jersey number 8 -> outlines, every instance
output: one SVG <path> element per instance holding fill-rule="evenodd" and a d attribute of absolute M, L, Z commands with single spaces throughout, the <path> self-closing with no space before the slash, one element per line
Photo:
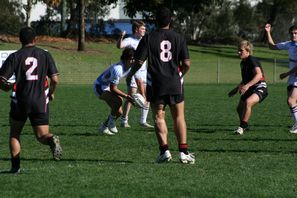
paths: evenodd
<path fill-rule="evenodd" d="M 161 42 L 160 45 L 161 52 L 160 55 L 160 59 L 164 62 L 169 62 L 172 58 L 172 54 L 170 50 L 171 50 L 171 42 L 167 40 L 165 40 Z"/>

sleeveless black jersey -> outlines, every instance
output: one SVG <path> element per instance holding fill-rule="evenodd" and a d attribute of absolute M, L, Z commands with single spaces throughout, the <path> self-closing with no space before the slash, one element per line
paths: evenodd
<path fill-rule="evenodd" d="M 260 63 L 258 59 L 252 56 L 247 56 L 249 57 L 241 61 L 240 65 L 241 67 L 242 83 L 245 84 L 247 84 L 249 82 L 254 78 L 255 74 L 255 68 L 258 67 L 260 68 L 262 73 L 262 77 L 260 81 L 257 83 L 255 84 L 261 83 L 259 82 L 265 81 L 264 76 L 263 70 Z"/>
<path fill-rule="evenodd" d="M 147 94 L 151 94 L 151 96 L 155 96 L 172 95 L 183 94 L 183 89 L 182 80 L 179 73 L 179 65 L 182 60 L 189 59 L 189 55 L 188 50 L 184 36 L 170 29 L 160 29 L 150 33 L 142 38 L 137 48 L 135 55 L 135 59 L 141 61 L 148 59 L 147 82 L 148 90 Z"/>
<path fill-rule="evenodd" d="M 12 97 L 12 102 L 16 103 L 18 108 L 25 113 L 45 113 L 47 110 L 48 96 L 49 88 L 48 81 L 48 77 L 59 74 L 52 56 L 48 52 L 44 50 L 34 46 L 24 47 L 9 56 L 5 61 L 2 66 L 0 70 L 0 77 L 8 80 L 14 73 L 16 77 L 16 82 L 13 88 Z"/>

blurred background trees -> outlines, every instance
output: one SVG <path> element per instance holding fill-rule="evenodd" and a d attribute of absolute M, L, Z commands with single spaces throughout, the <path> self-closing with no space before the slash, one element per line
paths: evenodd
<path fill-rule="evenodd" d="M 285 0 L 188 0 L 184 1 L 178 0 L 122 0 L 124 7 L 124 12 L 133 19 L 137 14 L 141 14 L 147 23 L 153 22 L 154 13 L 158 7 L 165 6 L 171 9 L 174 14 L 173 25 L 176 30 L 185 34 L 189 40 L 194 42 L 221 43 L 232 43 L 241 39 L 248 39 L 254 41 L 262 42 L 265 40 L 264 27 L 265 23 L 270 22 L 273 26 L 273 35 L 276 41 L 288 38 L 288 29 L 292 24 L 296 23 L 297 7 L 297 1 Z M 17 33 L 20 27 L 24 25 L 33 25 L 39 34 L 53 35 L 57 36 L 81 38 L 82 34 L 86 32 L 86 37 L 91 36 L 99 36 L 94 33 L 96 28 L 101 27 L 105 22 L 101 20 L 109 13 L 110 5 L 117 5 L 118 0 L 27 0 L 26 4 L 21 6 L 20 2 L 25 0 L 1 0 L 0 9 L 1 9 L 0 18 L 0 33 L 12 34 Z M 47 5 L 47 10 L 45 15 L 38 22 L 28 23 L 32 6 L 38 2 L 42 2 Z M 85 30 L 88 25 L 88 31 Z"/>

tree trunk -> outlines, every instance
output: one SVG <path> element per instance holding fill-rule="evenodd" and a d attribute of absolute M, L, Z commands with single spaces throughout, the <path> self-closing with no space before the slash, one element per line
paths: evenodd
<path fill-rule="evenodd" d="M 26 25 L 27 27 L 31 27 L 30 19 L 31 15 L 32 5 L 32 0 L 27 0 L 27 3 L 25 11 L 26 9 Z"/>
<path fill-rule="evenodd" d="M 84 51 L 85 49 L 85 20 L 84 16 L 85 6 L 85 0 L 78 0 L 79 2 L 79 32 L 78 47 L 78 51 Z"/>
<path fill-rule="evenodd" d="M 62 0 L 61 5 L 61 21 L 60 32 L 60 36 L 64 36 L 65 34 L 65 30 L 66 18 L 67 2 L 66 0 Z"/>

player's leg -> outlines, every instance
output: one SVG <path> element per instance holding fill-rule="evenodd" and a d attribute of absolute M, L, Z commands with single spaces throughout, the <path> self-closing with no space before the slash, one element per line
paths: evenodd
<path fill-rule="evenodd" d="M 110 115 L 109 115 L 107 119 L 103 124 L 105 126 L 107 126 L 110 131 L 114 133 L 117 133 L 118 131 L 116 127 L 116 122 L 117 118 L 121 116 L 123 112 L 122 109 L 122 105 L 123 101 L 121 97 L 109 91 L 106 91 L 101 94 L 100 99 L 104 100 L 108 105 L 111 109 Z"/>
<path fill-rule="evenodd" d="M 128 100 L 126 100 L 123 106 L 123 113 L 121 117 L 121 127 L 127 128 L 131 126 L 128 123 L 129 117 L 129 113 L 131 109 L 132 105 Z M 131 80 L 131 81 L 130 85 L 127 85 L 128 89 L 128 93 L 129 95 L 133 95 L 133 94 L 137 93 L 137 86 L 134 75 Z"/>
<path fill-rule="evenodd" d="M 11 172 L 14 173 L 18 173 L 20 170 L 20 156 L 21 148 L 20 139 L 20 135 L 22 131 L 25 121 L 18 121 L 11 117 L 10 118 L 10 135 L 9 140 L 11 159 Z"/>
<path fill-rule="evenodd" d="M 237 108 L 236 108 L 240 122 L 240 126 L 234 130 L 234 133 L 237 134 L 243 134 L 244 129 L 245 131 L 245 127 L 246 127 L 244 122 L 242 122 L 242 120 L 246 107 L 246 102 L 244 98 L 244 101 L 241 97 L 238 103 Z"/>
<path fill-rule="evenodd" d="M 34 132 L 36 139 L 41 143 L 49 146 L 52 152 L 53 159 L 57 161 L 61 159 L 62 153 L 62 146 L 61 148 L 59 137 L 49 132 L 49 113 L 48 111 L 44 113 L 35 113 L 29 114 L 29 118 L 31 123 L 32 128 Z"/>
<path fill-rule="evenodd" d="M 290 109 L 291 113 L 294 123 L 294 124 L 290 130 L 291 133 L 297 133 L 297 102 L 296 104 L 297 96 L 297 88 L 293 86 L 289 86 L 288 89 L 288 95 L 287 102 Z"/>
<path fill-rule="evenodd" d="M 147 74 L 146 69 L 140 69 L 135 75 L 135 79 L 137 84 L 138 90 L 139 93 L 145 96 L 146 96 L 146 82 Z M 148 123 L 147 120 L 148 115 L 149 111 L 149 107 L 150 103 L 148 102 L 146 102 L 146 107 L 148 108 L 143 108 L 139 110 L 141 111 L 140 118 L 140 124 L 142 127 L 149 128 L 153 128 L 153 126 Z"/>
<path fill-rule="evenodd" d="M 242 122 L 246 123 L 246 127 L 245 128 L 249 127 L 248 126 L 248 122 L 252 113 L 252 109 L 255 104 L 259 103 L 260 99 L 258 95 L 255 93 L 253 94 L 248 98 L 247 99 L 245 103 L 246 103 L 245 108 L 245 110 L 242 117 Z"/>
<path fill-rule="evenodd" d="M 178 103 L 170 105 L 170 109 L 172 118 L 174 123 L 174 131 L 177 139 L 179 151 L 180 153 L 179 158 L 182 163 L 193 164 L 195 163 L 195 159 L 194 155 L 188 152 L 187 135 L 187 128 L 185 119 L 184 114 L 184 101 Z"/>
<path fill-rule="evenodd" d="M 158 140 L 160 153 L 156 160 L 156 164 L 157 163 L 169 162 L 172 158 L 168 147 L 168 138 L 167 140 L 168 131 L 165 119 L 165 106 L 162 104 L 151 103 L 152 113 L 153 111 L 153 117 L 155 125 L 155 129 L 157 140 Z"/>

